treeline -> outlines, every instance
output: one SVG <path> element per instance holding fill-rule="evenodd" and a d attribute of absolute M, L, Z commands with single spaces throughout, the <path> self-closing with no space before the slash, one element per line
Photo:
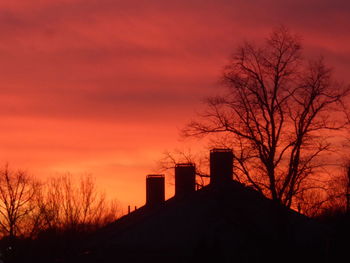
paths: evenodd
<path fill-rule="evenodd" d="M 72 258 L 78 248 L 79 244 L 88 234 L 109 223 L 115 221 L 118 217 L 119 209 L 116 200 L 107 200 L 106 195 L 98 190 L 93 179 L 90 175 L 83 176 L 74 181 L 70 174 L 63 175 L 48 179 L 45 183 L 23 171 L 10 169 L 7 165 L 0 169 L 0 233 L 1 237 L 0 248 L 1 259 L 5 262 L 22 262 L 28 258 L 35 258 L 37 262 L 50 260 L 68 262 L 67 258 Z"/>

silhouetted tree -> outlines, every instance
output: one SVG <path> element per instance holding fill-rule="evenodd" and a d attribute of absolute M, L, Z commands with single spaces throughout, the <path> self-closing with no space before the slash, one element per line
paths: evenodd
<path fill-rule="evenodd" d="M 223 82 L 226 87 L 225 94 L 207 99 L 207 109 L 195 120 L 189 123 L 183 131 L 184 136 L 201 136 L 220 133 L 225 135 L 234 146 L 235 154 L 235 174 L 237 179 L 246 183 L 272 199 L 289 207 L 293 204 L 294 199 L 310 189 L 314 189 L 316 185 L 311 176 L 322 164 L 320 160 L 321 154 L 330 149 L 330 144 L 327 140 L 330 131 L 336 131 L 345 126 L 341 116 L 334 112 L 341 112 L 342 100 L 348 93 L 348 89 L 338 85 L 332 78 L 331 70 L 325 66 L 323 59 L 318 59 L 314 61 L 307 61 L 303 58 L 299 38 L 283 26 L 273 31 L 263 46 L 257 46 L 251 43 L 246 43 L 239 47 L 232 57 L 223 74 Z"/>
<path fill-rule="evenodd" d="M 326 209 L 325 213 L 331 214 L 335 214 L 350 213 L 350 163 L 348 162 L 343 168 L 343 172 L 338 175 L 333 177 L 329 182 L 329 186 L 327 190 L 328 198 L 326 204 Z"/>
<path fill-rule="evenodd" d="M 343 191 L 345 199 L 345 206 L 346 212 L 350 212 L 350 163 L 348 163 L 346 167 L 346 170 L 343 182 Z"/>
<path fill-rule="evenodd" d="M 62 176 L 50 179 L 47 184 L 42 184 L 23 171 L 11 171 L 7 165 L 0 169 L 0 255 L 2 254 L 6 262 L 22 262 L 27 259 L 39 262 L 75 262 L 75 258 L 80 250 L 79 244 L 93 231 L 117 219 L 119 211 L 116 201 L 110 201 L 106 199 L 105 195 L 97 190 L 94 180 L 91 176 L 85 176 L 76 181 L 69 175 Z"/>
<path fill-rule="evenodd" d="M 13 238 L 19 235 L 25 235 L 32 231 L 36 226 L 36 222 L 37 218 L 35 212 L 36 209 L 35 204 L 35 199 L 40 190 L 40 185 L 33 178 L 23 171 L 11 171 L 7 165 L 0 170 L 0 230 L 3 235 Z"/>
<path fill-rule="evenodd" d="M 118 208 L 116 202 L 110 202 L 106 199 L 104 194 L 97 191 L 95 184 L 91 176 L 81 177 L 78 184 L 73 181 L 71 176 L 68 174 L 63 176 L 52 178 L 47 185 L 44 197 L 39 204 L 46 224 L 48 228 L 54 228 L 72 230 L 92 230 L 117 219 L 118 213 Z"/>

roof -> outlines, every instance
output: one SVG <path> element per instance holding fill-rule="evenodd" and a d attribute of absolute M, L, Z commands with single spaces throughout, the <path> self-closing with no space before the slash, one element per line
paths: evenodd
<path fill-rule="evenodd" d="M 179 198 L 173 197 L 157 207 L 142 207 L 107 226 L 91 237 L 87 242 L 89 258 L 94 261 L 109 262 L 116 257 L 123 262 L 161 262 L 191 262 L 197 259 L 224 262 L 236 261 L 241 262 L 261 262 L 261 257 L 282 254 L 293 249 L 292 257 L 305 252 L 314 258 L 315 254 L 323 251 L 327 241 L 325 233 L 326 229 L 312 220 L 292 210 L 277 204 L 256 191 L 237 182 L 234 181 L 219 185 L 209 185 L 189 195 Z"/>

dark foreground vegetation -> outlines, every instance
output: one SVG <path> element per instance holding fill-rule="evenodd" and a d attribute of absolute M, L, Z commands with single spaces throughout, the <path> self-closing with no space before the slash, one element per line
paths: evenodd
<path fill-rule="evenodd" d="M 91 176 L 87 175 L 76 180 L 69 174 L 52 178 L 43 184 L 26 172 L 11 170 L 7 165 L 0 170 L 0 232 L 2 237 L 0 243 L 1 260 L 5 262 L 47 262 L 70 262 L 71 258 L 76 255 L 78 245 L 88 234 L 117 219 L 119 210 L 116 202 L 107 200 L 104 194 L 98 191 Z"/>

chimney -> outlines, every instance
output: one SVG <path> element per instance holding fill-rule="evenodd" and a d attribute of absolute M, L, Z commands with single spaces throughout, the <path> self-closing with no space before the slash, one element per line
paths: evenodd
<path fill-rule="evenodd" d="M 147 175 L 146 178 L 146 206 L 156 206 L 163 203 L 165 200 L 165 184 L 164 175 Z"/>
<path fill-rule="evenodd" d="M 212 149 L 210 152 L 210 184 L 219 184 L 227 182 L 232 180 L 233 168 L 233 154 L 232 149 Z"/>
<path fill-rule="evenodd" d="M 195 165 L 192 163 L 177 163 L 175 167 L 175 197 L 182 196 L 184 196 L 195 191 Z"/>

